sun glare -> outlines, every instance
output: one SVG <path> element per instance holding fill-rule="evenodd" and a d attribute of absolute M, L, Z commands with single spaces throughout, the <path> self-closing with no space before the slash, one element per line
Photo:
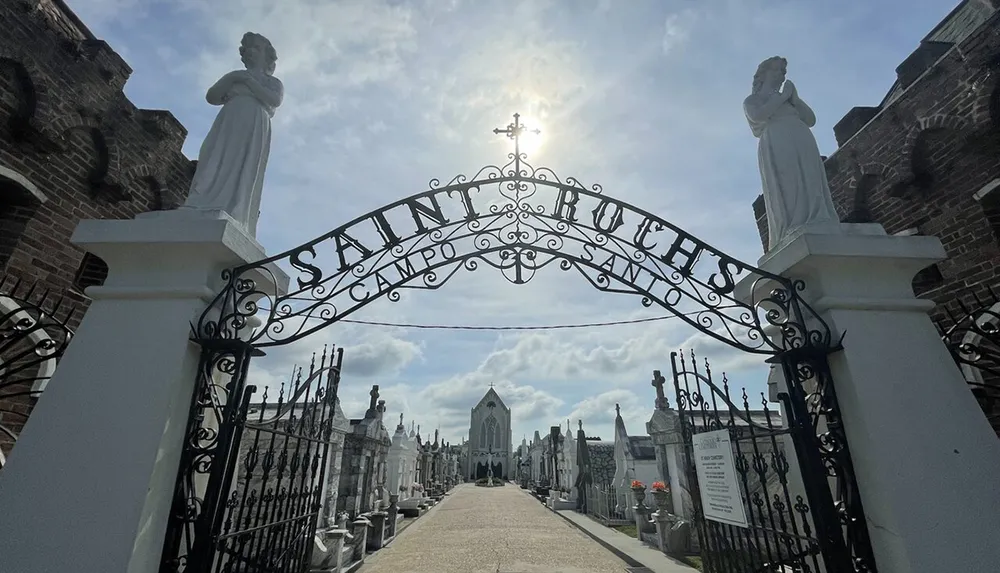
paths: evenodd
<path fill-rule="evenodd" d="M 522 117 L 521 122 L 525 128 L 520 138 L 520 149 L 522 153 L 527 154 L 529 158 L 538 152 L 544 143 L 546 134 L 544 126 L 538 121 L 531 117 Z"/>

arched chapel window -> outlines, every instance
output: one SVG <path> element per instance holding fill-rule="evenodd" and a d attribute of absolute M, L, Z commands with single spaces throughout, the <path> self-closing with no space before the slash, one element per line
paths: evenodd
<path fill-rule="evenodd" d="M 498 447 L 496 439 L 496 428 L 497 424 L 496 419 L 492 416 L 490 416 L 487 421 L 487 448 L 497 449 Z"/>

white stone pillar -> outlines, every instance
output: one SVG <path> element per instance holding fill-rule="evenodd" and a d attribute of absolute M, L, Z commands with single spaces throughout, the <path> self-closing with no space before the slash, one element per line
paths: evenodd
<path fill-rule="evenodd" d="M 74 244 L 103 258 L 110 270 L 104 286 L 87 289 L 93 301 L 46 390 L 20 436 L 18 446 L 0 476 L 0 571 L 43 573 L 84 569 L 109 573 L 155 573 L 158 569 L 201 349 L 189 341 L 191 326 L 222 287 L 221 270 L 265 257 L 262 248 L 225 215 L 184 217 L 174 214 L 133 220 L 82 220 L 71 239 Z M 284 290 L 288 277 L 274 269 Z"/>
<path fill-rule="evenodd" d="M 916 272 L 947 257 L 939 239 L 930 236 L 888 237 L 879 225 L 844 225 L 839 235 L 837 229 L 802 233 L 789 239 L 761 259 L 758 266 L 772 273 L 805 281 L 804 299 L 830 324 L 835 340 L 846 331 L 843 350 L 829 356 L 832 378 L 840 406 L 878 568 L 881 573 L 929 573 L 943 571 L 993 571 L 1000 560 L 996 523 L 1000 510 L 1000 490 L 995 483 L 1000 471 L 1000 445 L 928 316 L 934 302 L 915 298 L 911 283 Z M 748 281 L 737 292 L 750 290 Z"/>

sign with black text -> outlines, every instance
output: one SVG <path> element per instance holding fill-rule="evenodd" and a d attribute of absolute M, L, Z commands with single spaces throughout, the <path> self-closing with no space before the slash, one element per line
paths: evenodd
<path fill-rule="evenodd" d="M 693 437 L 693 450 L 702 505 L 702 510 L 705 518 L 722 523 L 744 527 L 748 527 L 746 511 L 736 472 L 730 435 L 727 429 L 697 434 Z"/>

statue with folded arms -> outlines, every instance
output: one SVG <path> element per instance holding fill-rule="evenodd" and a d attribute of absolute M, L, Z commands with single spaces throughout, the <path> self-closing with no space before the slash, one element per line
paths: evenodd
<path fill-rule="evenodd" d="M 201 147 L 196 170 L 187 200 L 180 208 L 204 211 L 223 210 L 243 226 L 250 235 L 255 237 L 265 171 L 269 155 L 271 136 L 271 119 L 283 100 L 283 84 L 273 75 L 277 58 L 275 49 L 264 36 L 248 31 L 243 37 L 239 51 L 246 69 L 228 72 L 207 91 L 206 98 L 209 104 L 222 107 Z"/>
<path fill-rule="evenodd" d="M 840 223 L 833 203 L 822 158 L 810 129 L 817 122 L 814 112 L 799 96 L 793 83 L 786 80 L 787 61 L 780 57 L 772 57 L 761 63 L 754 75 L 752 93 L 744 100 L 744 111 L 754 136 L 759 138 L 758 158 L 769 233 L 769 250 L 796 229 L 818 223 Z"/>

